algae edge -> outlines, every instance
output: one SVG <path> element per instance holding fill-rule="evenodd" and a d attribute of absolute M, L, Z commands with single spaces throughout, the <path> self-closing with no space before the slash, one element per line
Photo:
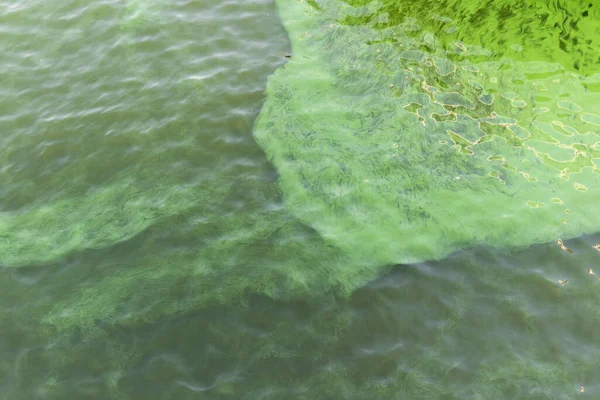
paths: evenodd
<path fill-rule="evenodd" d="M 259 147 L 245 150 L 256 152 L 258 164 L 252 167 L 231 163 L 229 156 L 218 157 L 218 144 L 197 137 L 198 121 L 189 126 L 173 124 L 172 130 L 185 145 L 185 157 L 203 159 L 210 164 L 210 173 L 204 174 L 202 184 L 189 185 L 192 170 L 173 168 L 173 157 L 182 157 L 181 149 L 174 148 L 168 153 L 149 151 L 162 140 L 174 137 L 155 133 L 152 138 L 136 136 L 130 144 L 147 149 L 148 156 L 131 168 L 125 168 L 100 187 L 89 190 L 83 171 L 95 169 L 95 165 L 79 163 L 63 170 L 37 189 L 40 193 L 56 186 L 55 194 L 46 202 L 23 201 L 25 207 L 0 214 L 2 262 L 0 270 L 6 278 L 1 285 L 9 303 L 27 305 L 27 311 L 21 315 L 19 307 L 0 315 L 0 325 L 28 324 L 44 336 L 66 343 L 75 335 L 91 340 L 104 337 L 103 326 L 139 326 L 175 314 L 222 304 L 241 304 L 249 294 L 259 294 L 275 299 L 322 298 L 334 293 L 343 297 L 375 277 L 383 268 L 367 260 L 351 259 L 340 250 L 323 241 L 320 235 L 281 206 L 279 189 L 271 178 L 272 170 Z M 201 125 L 204 137 L 216 137 L 222 126 L 205 123 Z M 36 137 L 23 135 L 17 138 L 21 147 L 35 146 Z M 196 87 L 184 86 L 176 94 L 179 99 L 196 92 Z M 125 158 L 115 152 L 110 162 L 118 170 Z M 143 74 L 149 77 L 162 72 L 151 68 Z M 93 141 L 88 141 L 82 151 L 92 151 Z M 28 286 L 29 275 L 35 276 L 36 285 Z M 124 49 L 134 61 L 134 50 Z M 190 109 L 197 107 L 193 102 L 185 102 Z M 68 186 L 55 184 L 62 181 L 70 182 Z"/>

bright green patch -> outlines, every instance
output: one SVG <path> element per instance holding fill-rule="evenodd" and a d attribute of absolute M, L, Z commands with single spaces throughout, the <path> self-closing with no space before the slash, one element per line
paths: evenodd
<path fill-rule="evenodd" d="M 586 210 L 600 202 L 600 179 L 588 181 L 585 192 L 573 183 L 580 173 L 593 166 L 594 153 L 575 147 L 597 122 L 600 94 L 588 92 L 586 85 L 596 82 L 594 55 L 598 40 L 588 44 L 584 36 L 600 26 L 597 20 L 579 18 L 583 9 L 572 4 L 557 13 L 542 2 L 526 5 L 511 0 L 489 3 L 398 1 L 369 2 L 322 0 L 319 11 L 303 2 L 279 1 L 280 14 L 292 40 L 295 58 L 270 78 L 265 106 L 255 126 L 255 137 L 280 172 L 280 184 L 288 209 L 320 233 L 329 242 L 353 257 L 366 257 L 380 264 L 413 262 L 446 256 L 453 251 L 481 244 L 509 249 L 600 230 L 600 215 L 590 215 Z M 537 207 L 558 195 L 572 210 L 570 223 L 566 226 L 551 207 Z M 546 29 L 560 19 L 562 34 Z M 391 152 L 388 143 L 398 143 L 398 148 Z M 489 156 L 500 156 L 501 162 L 490 161 Z"/>

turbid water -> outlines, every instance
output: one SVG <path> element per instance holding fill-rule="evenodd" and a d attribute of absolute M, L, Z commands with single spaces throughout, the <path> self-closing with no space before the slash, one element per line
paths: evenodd
<path fill-rule="evenodd" d="M 341 1 L 333 0 L 232 2 L 142 0 L 70 1 L 1 1 L 0 80 L 0 399 L 20 399 L 597 399 L 600 395 L 600 242 L 597 207 L 600 128 L 600 7 L 593 1 L 524 2 L 513 0 L 490 2 Z"/>

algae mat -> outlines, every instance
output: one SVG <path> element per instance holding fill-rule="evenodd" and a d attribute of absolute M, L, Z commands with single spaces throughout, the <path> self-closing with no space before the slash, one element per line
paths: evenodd
<path fill-rule="evenodd" d="M 280 173 L 280 184 L 288 209 L 319 232 L 328 241 L 353 257 L 366 257 L 379 264 L 416 262 L 441 258 L 458 249 L 481 245 L 510 249 L 600 231 L 600 215 L 594 207 L 600 203 L 600 67 L 597 59 L 600 37 L 599 9 L 587 3 L 559 2 L 551 7 L 540 2 L 497 1 L 492 3 L 391 1 L 371 2 L 326 0 L 322 1 L 278 1 L 279 12 L 292 41 L 293 59 L 269 78 L 266 102 L 255 126 L 256 138 Z"/>

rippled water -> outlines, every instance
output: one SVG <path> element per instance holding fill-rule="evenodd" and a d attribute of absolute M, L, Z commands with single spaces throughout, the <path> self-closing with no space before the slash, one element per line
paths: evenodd
<path fill-rule="evenodd" d="M 443 260 L 396 266 L 359 264 L 334 248 L 313 227 L 289 212 L 278 188 L 279 176 L 251 133 L 261 107 L 268 76 L 289 59 L 291 48 L 272 1 L 240 2 L 125 0 L 90 1 L 0 1 L 0 67 L 0 184 L 0 399 L 305 399 L 546 399 L 597 398 L 600 394 L 600 253 L 592 247 L 600 242 L 599 234 L 510 252 L 479 247 L 457 252 Z M 582 57 L 585 75 L 595 71 L 590 57 Z M 582 3 L 581 8 L 593 17 L 596 8 Z M 569 42 L 569 51 L 580 51 L 581 43 Z M 591 31 L 592 48 L 600 37 Z"/>

